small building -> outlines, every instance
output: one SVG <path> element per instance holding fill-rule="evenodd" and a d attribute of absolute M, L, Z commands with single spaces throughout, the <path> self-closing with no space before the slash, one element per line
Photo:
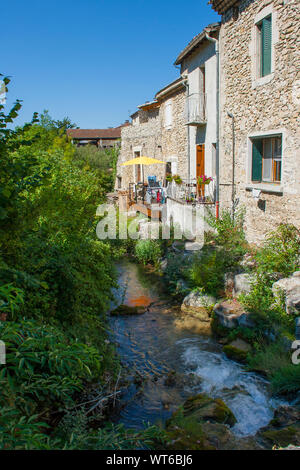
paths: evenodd
<path fill-rule="evenodd" d="M 67 132 L 68 137 L 71 138 L 73 144 L 79 147 L 89 145 L 94 145 L 101 149 L 112 148 L 116 146 L 120 146 L 121 132 L 122 128 L 127 126 L 130 123 L 127 121 L 122 125 L 115 128 L 99 129 L 68 129 Z"/>

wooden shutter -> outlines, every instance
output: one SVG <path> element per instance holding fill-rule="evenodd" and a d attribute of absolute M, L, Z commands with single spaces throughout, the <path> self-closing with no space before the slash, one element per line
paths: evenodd
<path fill-rule="evenodd" d="M 271 68 L 272 46 L 272 21 L 271 16 L 263 19 L 261 27 L 261 73 L 262 77 L 267 75 L 271 73 Z"/>
<path fill-rule="evenodd" d="M 260 139 L 254 139 L 252 142 L 252 181 L 261 181 L 262 177 L 262 140 Z"/>

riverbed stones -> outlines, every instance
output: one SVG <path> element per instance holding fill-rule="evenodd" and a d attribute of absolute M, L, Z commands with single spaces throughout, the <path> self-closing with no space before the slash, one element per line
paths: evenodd
<path fill-rule="evenodd" d="M 291 277 L 281 279 L 273 284 L 272 289 L 274 295 L 277 296 L 283 293 L 285 298 L 285 302 L 286 312 L 289 314 L 294 314 L 300 311 L 300 271 L 296 271 Z"/>
<path fill-rule="evenodd" d="M 198 317 L 203 319 L 205 321 L 210 321 L 210 319 L 207 310 L 216 303 L 216 299 L 212 296 L 206 295 L 199 291 L 191 291 L 184 299 L 181 308 L 183 312 L 194 314 Z"/>
<path fill-rule="evenodd" d="M 233 341 L 229 344 L 223 347 L 223 351 L 229 359 L 239 362 L 245 362 L 247 358 L 247 354 L 252 350 L 251 345 L 244 341 L 244 340 L 237 338 L 237 339 Z"/>
<path fill-rule="evenodd" d="M 231 329 L 235 328 L 239 326 L 240 317 L 244 316 L 242 320 L 244 324 L 247 321 L 245 317 L 249 317 L 242 306 L 236 299 L 232 301 L 224 301 L 215 305 L 214 310 L 215 316 L 217 320 L 221 325 L 222 327 L 226 328 Z"/>
<path fill-rule="evenodd" d="M 298 408 L 286 406 L 281 406 L 274 412 L 274 417 L 269 424 L 269 425 L 261 429 L 256 435 L 256 439 L 262 443 L 265 448 L 271 449 L 275 446 L 284 447 L 291 445 L 300 446 L 300 411 Z"/>
<path fill-rule="evenodd" d="M 202 334 L 210 334 L 211 330 L 210 321 L 211 323 L 210 311 L 211 307 L 215 304 L 216 300 L 214 297 L 202 294 L 202 292 L 192 291 L 184 299 L 181 307 L 181 311 L 186 315 L 196 318 L 201 324 Z"/>
<path fill-rule="evenodd" d="M 211 450 L 220 448 L 219 443 L 220 440 L 228 442 L 233 436 L 228 428 L 236 423 L 236 419 L 232 412 L 221 399 L 215 399 L 203 394 L 199 394 L 189 398 L 185 402 L 171 417 L 167 422 L 166 429 L 168 435 L 171 441 L 170 447 L 175 450 Z M 220 439 L 215 439 L 218 434 Z"/>
<path fill-rule="evenodd" d="M 203 243 L 202 243 L 195 241 L 189 241 L 185 243 L 185 250 L 188 251 L 192 252 L 196 251 L 200 251 L 203 247 Z"/>
<path fill-rule="evenodd" d="M 244 294 L 248 294 L 251 292 L 252 284 L 254 277 L 253 275 L 246 273 L 241 273 L 234 276 L 234 280 L 233 293 L 234 296 L 237 296 L 243 293 Z"/>
<path fill-rule="evenodd" d="M 110 312 L 110 315 L 113 316 L 123 316 L 140 315 L 144 314 L 146 311 L 146 307 L 144 306 L 134 306 L 136 307 L 125 305 L 120 305 L 115 309 Z"/>

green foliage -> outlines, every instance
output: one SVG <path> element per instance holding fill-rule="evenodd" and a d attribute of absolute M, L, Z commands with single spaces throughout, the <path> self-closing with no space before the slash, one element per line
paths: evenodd
<path fill-rule="evenodd" d="M 184 256 L 184 254 L 178 253 L 169 253 L 167 256 L 167 263 L 166 268 L 164 271 L 164 280 L 166 284 L 168 290 L 172 296 L 181 299 L 189 292 L 188 285 L 184 285 L 187 280 L 187 274 L 189 263 L 188 257 Z"/>
<path fill-rule="evenodd" d="M 40 403 L 58 406 L 59 403 L 66 403 L 72 399 L 72 395 L 83 387 L 83 381 L 98 377 L 102 370 L 103 357 L 95 347 L 87 345 L 69 337 L 56 327 L 38 323 L 35 321 L 23 320 L 17 323 L 13 322 L 0 322 L 0 336 L 6 347 L 6 365 L 1 367 L 0 381 L 3 392 L 1 398 L 4 403 L 9 403 L 25 413 L 36 410 Z"/>
<path fill-rule="evenodd" d="M 14 130 L 7 127 L 17 115 L 22 103 L 18 101 L 6 116 L 2 105 L 0 109 L 0 339 L 6 343 L 7 365 L 1 366 L 0 383 L 2 392 L 0 399 L 0 447 L 21 449 L 65 447 L 63 442 L 58 443 L 52 439 L 53 426 L 52 417 L 53 413 L 61 412 L 74 401 L 88 381 L 101 381 L 106 373 L 114 375 L 116 362 L 115 352 L 107 340 L 106 312 L 111 300 L 111 289 L 115 284 L 116 274 L 112 265 L 112 256 L 110 244 L 96 239 L 96 207 L 105 200 L 106 191 L 113 186 L 113 177 L 106 167 L 100 168 L 87 164 L 75 154 L 76 150 L 66 136 L 66 129 L 74 126 L 68 118 L 61 121 L 54 121 L 46 110 L 39 118 L 35 113 L 32 122 Z M 10 80 L 5 78 L 6 87 Z M 112 160 L 117 158 L 113 151 Z"/>
<path fill-rule="evenodd" d="M 11 284 L 10 284 L 0 286 L 0 314 L 10 313 L 10 314 L 13 319 L 18 309 L 19 309 L 20 305 L 24 303 L 24 293 L 22 290 L 15 287 Z"/>
<path fill-rule="evenodd" d="M 293 332 L 294 328 L 294 319 L 293 315 L 287 315 L 285 308 L 285 300 L 283 296 L 279 295 L 275 298 L 272 291 L 272 285 L 278 277 L 285 277 L 290 275 L 295 271 L 299 269 L 300 245 L 300 233 L 293 225 L 280 225 L 276 230 L 270 233 L 262 247 L 257 250 L 254 256 L 255 266 L 255 277 L 250 294 L 241 296 L 240 299 L 248 311 L 252 313 L 260 329 L 270 329 L 275 325 L 289 331 Z"/>
<path fill-rule="evenodd" d="M 283 277 L 287 277 L 299 269 L 300 245 L 300 231 L 294 226 L 290 224 L 281 224 L 277 229 L 269 234 L 265 242 L 261 248 L 257 250 L 255 257 L 257 268 L 257 273 L 264 278 L 264 282 L 268 282 L 268 284 L 274 282 L 274 273 Z"/>
<path fill-rule="evenodd" d="M 238 212 L 233 219 L 229 211 L 223 211 L 220 218 L 216 219 L 212 213 L 209 214 L 206 220 L 215 232 L 209 232 L 206 237 L 206 243 L 200 253 L 196 253 L 193 258 L 189 274 L 189 278 L 193 286 L 202 288 L 205 293 L 215 295 L 221 295 L 224 287 L 224 274 L 227 272 L 233 272 L 237 271 L 243 256 L 247 250 L 247 244 L 243 229 L 244 215 L 243 211 Z"/>
<path fill-rule="evenodd" d="M 135 247 L 135 255 L 139 262 L 145 265 L 149 263 L 153 264 L 153 265 L 157 266 L 162 255 L 161 244 L 156 240 L 147 239 L 145 240 L 138 240 Z"/>
<path fill-rule="evenodd" d="M 148 425 L 146 429 L 141 431 L 135 431 L 130 429 L 126 429 L 123 425 L 115 425 L 111 424 L 99 430 L 94 430 L 90 429 L 90 424 L 88 418 L 82 410 L 77 412 L 67 414 L 61 423 L 56 436 L 64 443 L 64 448 L 70 450 L 74 449 L 78 450 L 129 450 L 154 449 L 159 444 L 165 444 L 167 437 L 165 432 L 157 426 L 152 426 Z"/>
<path fill-rule="evenodd" d="M 290 351 L 288 353 L 285 343 L 279 340 L 270 344 L 262 343 L 257 345 L 256 353 L 248 355 L 248 364 L 250 369 L 262 372 L 271 380 L 272 389 L 275 394 L 285 394 L 300 391 L 300 365 L 296 365 L 292 364 Z"/>
<path fill-rule="evenodd" d="M 205 293 L 214 295 L 218 294 L 223 289 L 224 283 L 224 260 L 223 253 L 211 247 L 204 247 L 201 253 L 194 255 L 189 275 L 191 281 L 194 286 L 202 288 Z"/>

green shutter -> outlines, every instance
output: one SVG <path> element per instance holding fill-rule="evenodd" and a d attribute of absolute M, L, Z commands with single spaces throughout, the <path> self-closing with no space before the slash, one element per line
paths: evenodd
<path fill-rule="evenodd" d="M 265 76 L 271 73 L 271 68 L 272 46 L 272 20 L 271 16 L 263 19 L 261 27 L 261 77 Z"/>
<path fill-rule="evenodd" d="M 262 150 L 263 148 L 262 139 L 254 139 L 252 142 L 252 181 L 261 181 L 262 177 Z"/>

